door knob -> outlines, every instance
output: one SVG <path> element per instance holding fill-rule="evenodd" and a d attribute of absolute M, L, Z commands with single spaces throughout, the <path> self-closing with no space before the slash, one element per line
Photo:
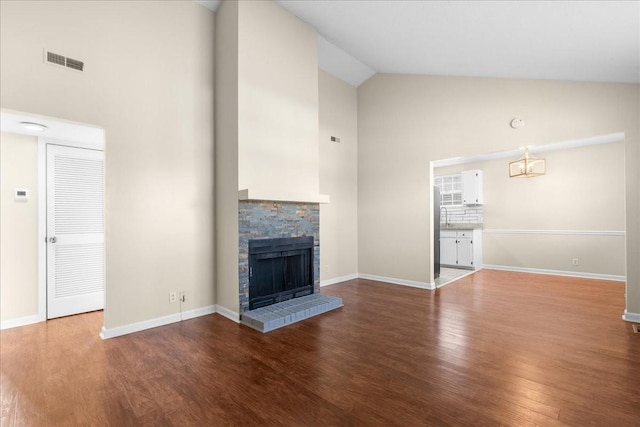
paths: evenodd
<path fill-rule="evenodd" d="M 57 238 L 54 236 L 52 237 L 50 237 L 49 240 L 50 243 L 55 243 L 57 242 Z"/>

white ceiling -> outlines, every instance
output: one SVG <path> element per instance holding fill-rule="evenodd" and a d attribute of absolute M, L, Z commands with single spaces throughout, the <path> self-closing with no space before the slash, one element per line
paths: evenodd
<path fill-rule="evenodd" d="M 39 115 L 25 113 L 6 109 L 0 110 L 0 130 L 3 132 L 21 134 L 73 142 L 77 142 L 90 143 L 100 147 L 104 142 L 104 129 L 87 125 Z M 37 131 L 26 129 L 19 123 L 28 122 L 40 124 L 46 126 L 45 131 Z"/>
<path fill-rule="evenodd" d="M 320 36 L 319 62 L 321 68 L 356 86 L 377 72 L 561 80 L 640 83 L 640 1 L 448 1 L 356 0 L 275 0 L 284 8 L 316 28 Z M 198 1 L 215 11 L 220 1 Z"/>

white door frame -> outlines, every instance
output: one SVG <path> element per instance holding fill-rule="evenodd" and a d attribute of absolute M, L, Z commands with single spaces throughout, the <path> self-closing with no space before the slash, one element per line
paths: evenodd
<path fill-rule="evenodd" d="M 38 321 L 42 322 L 47 320 L 47 245 L 46 241 L 47 235 L 47 201 L 46 196 L 47 182 L 46 165 L 47 167 L 46 149 L 47 145 L 56 145 L 97 150 L 104 151 L 104 134 L 102 131 L 100 136 L 97 140 L 77 141 L 59 140 L 50 138 L 38 137 Z M 105 296 L 106 294 L 106 269 L 105 271 Z"/>

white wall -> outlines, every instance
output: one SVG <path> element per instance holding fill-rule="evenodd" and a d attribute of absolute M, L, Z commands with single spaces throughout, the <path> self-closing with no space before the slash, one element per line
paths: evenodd
<path fill-rule="evenodd" d="M 0 133 L 0 140 L 0 266 L 0 309 L 2 321 L 38 315 L 38 146 L 37 137 L 6 133 Z M 14 192 L 17 188 L 29 190 L 29 199 L 25 202 L 14 201 Z"/>
<path fill-rule="evenodd" d="M 356 88 L 320 70 L 319 79 L 320 168 L 320 193 L 331 195 L 331 204 L 320 204 L 321 281 L 325 282 L 357 274 L 358 270 L 357 257 L 358 252 L 357 243 L 357 95 Z M 330 141 L 331 136 L 340 137 L 340 143 Z"/>
<path fill-rule="evenodd" d="M 168 292 L 185 290 L 188 296 L 183 311 L 214 305 L 213 250 L 213 71 L 214 15 L 210 10 L 191 2 L 0 2 L 0 60 L 2 64 L 0 107 L 95 125 L 106 129 L 106 294 L 105 325 L 106 329 L 177 313 L 180 304 L 169 304 Z M 44 47 L 52 51 L 83 60 L 86 70 L 81 73 L 42 63 Z"/>
<path fill-rule="evenodd" d="M 428 282 L 431 272 L 429 219 L 431 215 L 429 201 L 429 162 L 433 160 L 515 149 L 520 146 L 550 143 L 621 132 L 625 132 L 626 238 L 627 311 L 640 314 L 640 229 L 638 224 L 640 191 L 637 163 L 640 159 L 639 140 L 640 93 L 638 85 L 515 80 L 500 79 L 377 74 L 358 88 L 359 271 L 363 273 L 424 282 Z M 526 127 L 516 130 L 508 124 L 513 117 L 524 118 Z"/>
<path fill-rule="evenodd" d="M 238 47 L 238 115 L 239 189 L 261 190 L 294 193 L 318 194 L 319 185 L 318 106 L 318 79 L 317 36 L 313 28 L 271 1 L 250 2 L 239 2 Z"/>
<path fill-rule="evenodd" d="M 585 273 L 618 276 L 625 276 L 625 251 L 624 236 L 618 234 L 625 230 L 624 185 L 624 143 L 612 143 L 544 153 L 538 156 L 546 159 L 547 174 L 533 178 L 509 178 L 507 164 L 517 158 L 499 159 L 433 169 L 435 174 L 457 173 L 462 170 L 479 169 L 483 171 L 484 203 L 484 228 L 483 252 L 485 264 L 510 267 L 566 271 L 570 273 Z M 523 230 L 537 234 L 509 234 L 508 230 Z M 574 258 L 579 260 L 579 266 L 571 265 Z M 566 234 L 566 231 L 577 233 L 584 234 Z"/>

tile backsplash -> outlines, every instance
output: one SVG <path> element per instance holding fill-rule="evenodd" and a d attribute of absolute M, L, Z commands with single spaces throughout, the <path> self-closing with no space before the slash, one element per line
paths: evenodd
<path fill-rule="evenodd" d="M 477 206 L 445 206 L 448 213 L 448 220 L 449 224 L 466 223 L 483 223 L 483 208 L 482 204 Z M 445 224 L 445 213 L 443 209 L 440 216 L 441 224 Z"/>

